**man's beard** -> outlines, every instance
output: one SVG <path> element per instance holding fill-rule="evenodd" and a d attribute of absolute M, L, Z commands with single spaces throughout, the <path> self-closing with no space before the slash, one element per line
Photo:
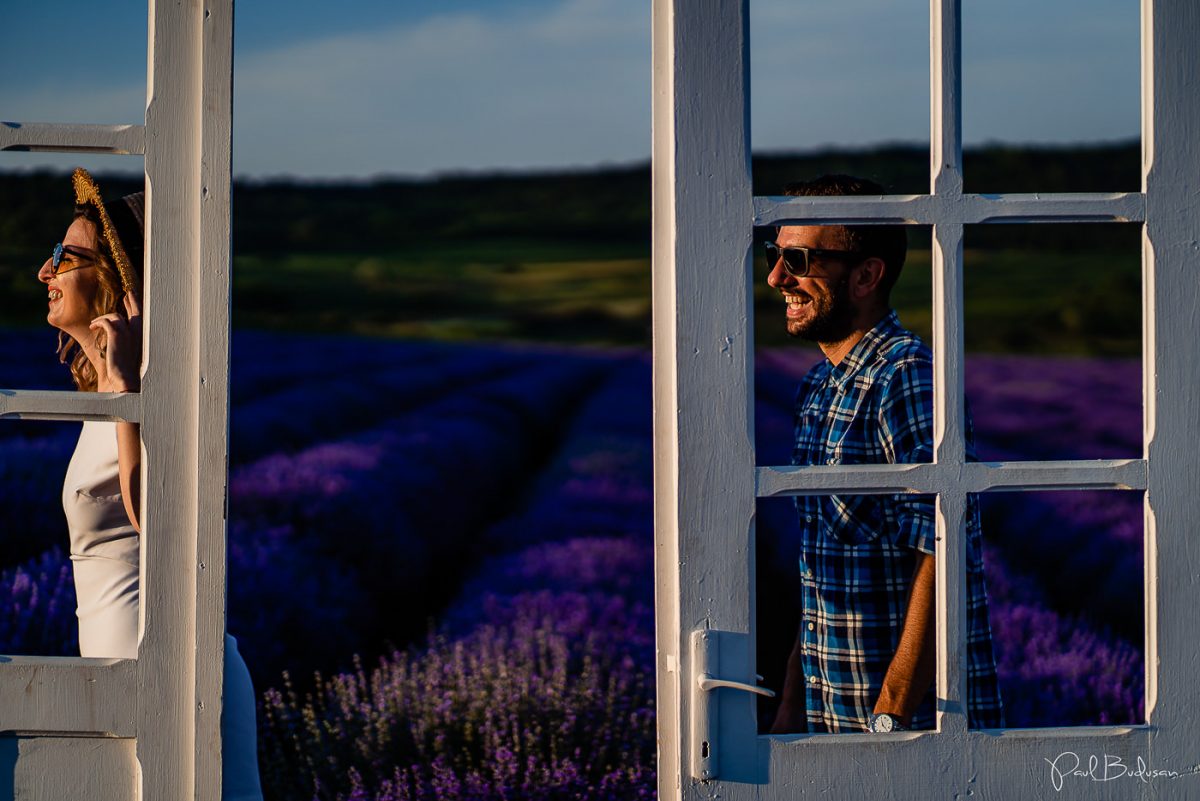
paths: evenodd
<path fill-rule="evenodd" d="M 843 341 L 851 334 L 853 327 L 854 310 L 849 300 L 848 285 L 849 275 L 845 274 L 838 282 L 830 285 L 828 294 L 820 297 L 813 297 L 812 304 L 815 308 L 814 316 L 804 322 L 788 322 L 787 330 L 789 335 L 818 343 L 833 343 Z"/>

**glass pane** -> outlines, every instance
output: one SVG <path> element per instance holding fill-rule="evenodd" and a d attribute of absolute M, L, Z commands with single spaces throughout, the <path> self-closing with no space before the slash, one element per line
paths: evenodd
<path fill-rule="evenodd" d="M 69 172 L 28 170 L 30 157 L 38 154 L 0 153 L 0 287 L 0 316 L 8 346 L 0 350 L 0 388 L 73 389 L 72 371 L 59 360 L 59 332 L 69 327 L 78 337 L 94 339 L 89 323 L 103 311 L 117 311 L 120 291 L 102 311 L 92 303 L 99 302 L 99 268 L 87 258 L 87 252 L 75 248 L 89 243 L 72 238 L 75 197 Z M 91 169 L 107 205 L 120 204 L 123 197 L 142 189 L 141 157 L 76 157 L 76 164 Z M 141 229 L 129 216 L 121 222 L 122 235 L 137 241 L 128 247 L 141 249 Z M 51 280 L 52 254 L 58 242 L 65 246 L 57 280 Z M 121 283 L 116 270 L 106 265 L 103 271 L 119 290 Z M 63 354 L 69 363 L 81 351 L 69 344 Z M 124 167 L 133 172 L 112 171 Z"/>
<path fill-rule="evenodd" d="M 754 194 L 775 195 L 797 173 L 839 172 L 863 175 L 884 184 L 889 193 L 928 192 L 929 74 L 927 7 L 909 3 L 877 3 L 861 0 L 832 4 L 752 0 L 750 7 L 752 148 L 755 154 Z"/>
<path fill-rule="evenodd" d="M 1129 224 L 971 225 L 965 235 L 965 285 L 966 391 L 973 415 L 980 457 L 987 460 L 1035 460 L 1081 458 L 1140 458 L 1142 454 L 1141 226 Z"/>
<path fill-rule="evenodd" d="M 1014 728 L 1144 723 L 1144 686 L 1143 493 L 1127 491 L 1090 491 L 1082 492 L 1005 492 L 980 495 L 991 622 L 1007 726 Z"/>
<path fill-rule="evenodd" d="M 791 318 L 783 295 L 788 294 L 808 304 L 814 303 L 828 307 L 822 314 L 831 319 L 842 315 L 837 309 L 845 305 L 846 287 L 818 278 L 790 279 L 779 270 L 772 279 L 767 265 L 766 242 L 792 243 L 773 228 L 755 228 L 755 256 L 754 277 L 756 365 L 755 379 L 757 464 L 791 464 L 793 456 L 793 430 L 797 389 L 812 367 L 821 369 L 820 381 L 829 379 L 833 372 L 844 373 L 849 365 L 863 360 L 867 348 L 877 349 L 879 340 L 864 341 L 838 370 L 831 370 L 832 365 L 811 330 L 801 330 L 808 311 L 798 310 L 796 319 Z M 898 277 L 874 318 L 856 327 L 861 336 L 876 327 L 878 335 L 916 337 L 928 347 L 931 341 L 931 274 L 930 229 L 925 226 L 904 226 L 908 250 Z M 838 226 L 827 226 L 833 235 L 811 230 L 803 236 L 834 236 L 827 242 L 812 239 L 812 244 L 839 244 Z M 868 388 L 868 374 L 854 371 L 869 403 L 876 393 Z M 881 319 L 888 307 L 897 313 L 894 322 Z M 870 233 L 882 230 L 881 226 L 856 226 L 857 230 Z M 827 270 L 813 257 L 813 274 Z M 828 271 L 843 269 L 829 257 Z M 927 394 L 927 407 L 932 408 L 932 394 Z M 839 387 L 831 384 L 826 388 L 835 393 Z M 932 381 L 931 369 L 922 379 Z M 846 378 L 839 378 L 834 384 L 845 384 Z M 833 396 L 826 393 L 828 403 L 833 403 Z M 858 461 L 872 461 L 865 454 Z M 839 348 L 829 352 L 837 356 Z"/>
<path fill-rule="evenodd" d="M 936 607 L 933 562 L 921 554 L 934 548 L 934 497 L 911 495 L 846 495 L 759 500 L 756 524 L 756 670 L 764 676 L 763 685 L 777 691 L 775 699 L 760 699 L 759 729 L 766 734 L 866 732 L 871 714 L 889 713 L 911 729 L 934 728 Z M 977 676 L 981 693 L 972 710 L 988 728 L 999 724 L 994 674 L 984 608 L 973 653 L 981 654 Z M 980 572 L 976 563 L 974 595 L 986 607 Z M 972 553 L 978 559 L 981 552 L 977 535 Z"/>
<path fill-rule="evenodd" d="M 147 5 L 143 3 L 62 4 L 58 3 L 7 3 L 4 10 L 4 23 L 0 28 L 0 106 L 0 120 L 20 122 L 98 123 L 103 124 L 142 123 L 146 104 Z"/>
<path fill-rule="evenodd" d="M 1025 192 L 1138 191 L 1140 184 L 1140 13 L 1138 0 L 1060 0 L 1051 4 L 1032 0 L 990 0 L 962 4 L 963 66 L 963 132 L 965 147 L 965 188 L 971 192 Z"/>
<path fill-rule="evenodd" d="M 79 423 L 43 422 L 0 420 L 0 496 L 3 500 L 5 530 L 20 536 L 5 536 L 0 545 L 0 596 L 5 606 L 0 612 L 0 654 L 79 656 L 79 640 L 69 532 L 63 510 L 64 479 L 80 433 Z"/>

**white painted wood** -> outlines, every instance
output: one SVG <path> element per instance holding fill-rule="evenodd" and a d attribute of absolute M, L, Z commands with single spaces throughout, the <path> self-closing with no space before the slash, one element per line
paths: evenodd
<path fill-rule="evenodd" d="M 1143 0 L 1143 190 L 1146 194 L 1144 332 L 1146 404 L 1146 458 L 1150 465 L 1146 521 L 1148 721 L 1155 729 L 1156 759 L 1200 764 L 1195 733 L 1200 702 L 1200 684 L 1196 682 L 1200 620 L 1194 611 L 1200 580 L 1200 556 L 1196 547 L 1200 500 L 1195 484 L 1200 468 L 1197 446 L 1200 411 L 1200 365 L 1194 341 L 1200 304 L 1200 93 L 1200 6 L 1189 0 Z"/>
<path fill-rule="evenodd" d="M 211 638 L 212 626 L 223 626 L 223 598 L 213 599 L 212 582 L 204 581 L 206 610 L 221 613 L 218 621 L 208 620 L 202 635 L 197 624 L 201 539 L 207 552 L 212 546 L 211 498 L 200 498 L 199 476 L 213 471 L 223 479 L 226 463 L 208 461 L 213 449 L 201 450 L 200 437 L 224 439 L 224 429 L 201 431 L 201 362 L 210 363 L 199 330 L 206 325 L 228 326 L 228 313 L 202 318 L 201 295 L 212 288 L 212 263 L 201 254 L 211 245 L 201 239 L 201 216 L 205 179 L 214 175 L 205 165 L 206 116 L 229 115 L 220 102 L 208 105 L 211 76 L 205 72 L 205 47 L 222 47 L 228 64 L 231 40 L 215 43 L 206 34 L 206 16 L 232 16 L 232 2 L 151 2 L 146 160 L 148 195 L 146 356 L 143 383 L 144 474 L 149 478 L 144 515 L 142 594 L 143 631 L 138 663 L 139 702 L 138 749 L 143 795 L 147 799 L 211 797 L 210 781 L 219 774 L 219 735 L 204 717 L 206 743 L 198 748 L 196 736 L 200 700 L 196 684 L 202 680 L 210 699 L 220 696 L 220 650 L 199 652 L 198 644 Z M 228 183 L 213 185 L 211 192 L 228 191 Z M 217 242 L 218 253 L 228 247 Z"/>
<path fill-rule="evenodd" d="M 932 267 L 933 277 L 933 339 L 934 463 L 954 471 L 965 467 L 965 423 L 962 288 L 963 225 L 956 223 L 936 223 L 933 227 Z M 965 656 L 966 604 L 965 578 L 966 572 L 966 497 L 961 487 L 948 487 L 937 497 L 935 561 L 937 666 L 935 682 L 938 698 L 936 727 L 946 736 L 961 735 L 967 732 Z M 933 164 L 934 191 L 961 192 L 961 171 L 944 162 Z M 959 30 L 958 1 L 941 0 L 943 11 L 953 11 L 953 20 L 942 20 L 941 27 Z M 958 136 L 958 124 L 941 128 L 940 134 Z M 936 30 L 939 4 L 933 4 Z M 956 155 L 961 162 L 961 147 L 955 144 Z M 949 174 L 954 178 L 943 181 L 940 176 Z"/>
<path fill-rule="evenodd" d="M 935 797 L 1117 799 L 1200 798 L 1200 748 L 1194 735 L 1200 692 L 1193 676 L 1200 652 L 1200 620 L 1191 613 L 1200 584 L 1200 551 L 1192 543 L 1200 505 L 1193 478 L 1199 474 L 1200 363 L 1192 343 L 1200 311 L 1200 76 L 1200 7 L 1188 0 L 1143 0 L 1144 180 L 1141 193 L 982 196 L 962 194 L 960 0 L 931 0 L 931 195 L 871 198 L 747 198 L 745 95 L 745 2 L 699 6 L 675 0 L 654 0 L 654 226 L 656 581 L 661 798 L 848 799 Z M 716 731 L 711 758 L 698 761 L 692 751 L 695 694 L 681 690 L 681 677 L 695 674 L 688 634 L 708 629 L 704 642 L 719 642 L 720 672 L 735 681 L 754 683 L 753 497 L 899 491 L 938 493 L 939 732 L 878 735 L 757 736 L 752 706 L 744 692 L 726 691 L 699 729 Z M 908 222 L 934 225 L 935 464 L 754 468 L 747 377 L 749 227 L 787 222 L 830 223 Z M 965 462 L 962 372 L 962 229 L 968 223 L 1144 220 L 1146 449 L 1144 459 L 987 464 Z M 1008 489 L 1102 489 L 1146 490 L 1147 725 L 991 731 L 965 729 L 962 624 L 965 614 L 963 526 L 967 493 Z M 1089 758 L 1124 780 L 1101 783 L 1069 773 L 1073 754 L 1087 771 Z M 749 500 L 745 474 L 754 475 Z"/>
<path fill-rule="evenodd" d="M 143 291 L 145 359 L 141 394 L 120 395 L 0 390 L 0 416 L 63 419 L 126 419 L 140 422 L 143 447 L 141 638 L 137 660 L 60 659 L 29 657 L 0 657 L 0 731 L 72 733 L 72 738 L 21 740 L 10 752 L 16 778 L 47 772 L 55 763 L 79 757 L 49 780 L 4 785 L 7 768 L 0 769 L 0 799 L 18 797 L 35 801 L 71 798 L 219 800 L 225 597 L 225 528 L 228 425 L 232 19 L 232 0 L 150 1 L 149 69 L 145 125 L 117 126 L 0 124 L 0 148 L 144 154 L 147 187 L 146 238 L 147 268 Z"/>
<path fill-rule="evenodd" d="M 72 391 L 0 390 L 0 418 L 27 419 L 99 420 L 140 422 L 141 417 L 141 397 L 137 394 L 100 393 L 81 393 Z"/>
<path fill-rule="evenodd" d="M 680 622 L 679 461 L 677 354 L 675 239 L 676 206 L 675 113 L 674 4 L 668 0 L 652 2 L 652 219 L 652 324 L 653 350 L 652 391 L 654 454 L 654 493 L 656 686 L 657 763 L 658 793 L 661 798 L 676 798 L 683 790 L 681 751 L 683 726 L 682 693 L 682 626 Z"/>
<path fill-rule="evenodd" d="M 130 739 L 40 736 L 36 737 L 0 737 L 0 797 L 22 799 L 45 799 L 49 801 L 128 801 L 137 795 L 136 764 L 134 758 L 134 742 Z"/>
<path fill-rule="evenodd" d="M 6 122 L 0 122 L 0 151 L 75 152 L 138 155 L 145 153 L 145 130 L 143 125 L 128 124 L 124 125 L 57 124 Z"/>
<path fill-rule="evenodd" d="M 1054 195 L 1023 194 L 969 195 L 906 195 L 871 197 L 756 197 L 754 225 L 847 223 L 968 224 L 991 222 L 1138 222 L 1144 220 L 1145 199 L 1141 193 L 1066 193 Z"/>
<path fill-rule="evenodd" d="M 202 69 L 206 113 L 201 114 L 199 232 L 202 247 L 199 258 L 198 303 L 199 370 L 198 397 L 199 454 L 194 477 L 198 501 L 197 576 L 195 610 L 197 659 L 195 730 L 195 798 L 199 801 L 219 801 L 221 784 L 221 712 L 223 705 L 223 673 L 226 619 L 226 549 L 231 303 L 231 205 L 233 69 L 232 62 L 233 15 L 231 2 L 205 3 L 202 32 L 203 40 Z"/>
<path fill-rule="evenodd" d="M 931 194 L 955 198 L 962 195 L 963 187 L 962 167 L 961 82 L 961 13 L 960 0 L 930 0 L 931 128 Z"/>
<path fill-rule="evenodd" d="M 137 695 L 133 662 L 125 660 L 11 656 L 0 658 L 0 732 L 67 732 L 126 737 L 132 737 L 136 730 L 135 706 L 129 701 Z"/>
<path fill-rule="evenodd" d="M 966 493 L 1022 489 L 1026 490 L 1145 489 L 1148 485 L 1146 461 L 1140 460 L 1090 460 L 1034 462 L 973 462 L 957 465 L 943 463 L 933 464 L 826 465 L 808 466 L 763 466 L 757 468 L 757 495 L 762 498 L 802 495 L 826 495 L 841 492 L 888 494 L 902 492 L 929 494 L 957 492 Z"/>
<path fill-rule="evenodd" d="M 750 394 L 751 382 L 750 293 L 752 193 L 750 179 L 747 91 L 747 2 L 730 2 L 680 9 L 659 0 L 654 9 L 654 222 L 655 460 L 658 622 L 659 703 L 664 705 L 661 721 L 675 728 L 661 742 L 658 767 L 663 797 L 678 793 L 692 755 L 682 732 L 690 731 L 689 711 L 680 703 L 679 677 L 692 675 L 689 632 L 704 628 L 742 633 L 739 638 L 722 638 L 720 657 L 722 677 L 754 683 L 751 632 L 754 612 L 749 567 L 753 562 L 754 472 Z M 736 734 L 754 726 L 754 706 L 748 694 L 718 691 L 714 710 L 720 722 L 723 771 L 753 758 L 754 738 Z"/>

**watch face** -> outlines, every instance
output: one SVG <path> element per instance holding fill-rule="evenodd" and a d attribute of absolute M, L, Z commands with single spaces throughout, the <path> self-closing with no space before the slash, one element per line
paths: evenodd
<path fill-rule="evenodd" d="M 884 733 L 893 731 L 894 725 L 894 720 L 890 714 L 884 713 L 875 717 L 873 721 L 872 730 L 878 733 Z"/>

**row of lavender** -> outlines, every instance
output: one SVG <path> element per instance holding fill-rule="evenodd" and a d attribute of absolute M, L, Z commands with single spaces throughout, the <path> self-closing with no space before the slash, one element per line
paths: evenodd
<path fill-rule="evenodd" d="M 362 800 L 540 798 L 629 799 L 654 795 L 653 641 L 649 407 L 649 373 L 644 359 L 629 359 L 590 399 L 570 426 L 557 453 L 536 478 L 522 507 L 481 534 L 477 546 L 496 555 L 482 562 L 444 614 L 437 636 L 423 649 L 393 652 L 376 665 L 318 680 L 311 692 L 299 693 L 289 685 L 266 693 L 263 770 L 278 798 L 330 798 Z"/>
<path fill-rule="evenodd" d="M 264 696 L 262 764 L 272 798 L 636 797 L 653 793 L 649 370 L 645 357 L 289 337 L 241 334 L 235 337 L 231 543 L 231 630 L 238 635 Z M 985 505 L 988 572 L 1001 673 L 1010 726 L 1141 720 L 1140 608 L 1119 599 L 1140 597 L 1140 504 L 1080 502 L 1074 493 Z M 1135 366 L 1116 363 L 981 359 L 968 363 L 968 380 L 984 458 L 1135 455 L 1140 427 Z M 1 546 L 5 564 L 26 563 L 0 577 L 10 609 L 0 617 L 0 651 L 68 654 L 74 646 L 69 566 L 52 544 L 63 540 L 56 495 L 74 434 L 67 429 L 17 425 L 0 432 L 0 489 L 8 508 L 31 506 L 23 536 Z M 779 649 L 790 644 L 794 560 L 786 555 L 794 523 L 786 504 L 760 506 L 760 594 L 760 668 L 772 682 Z M 758 378 L 760 462 L 786 461 L 790 394 L 804 357 L 764 353 Z M 383 642 L 414 643 L 435 617 L 439 632 L 423 646 L 374 658 Z M 370 668 L 350 658 L 365 652 Z"/>

